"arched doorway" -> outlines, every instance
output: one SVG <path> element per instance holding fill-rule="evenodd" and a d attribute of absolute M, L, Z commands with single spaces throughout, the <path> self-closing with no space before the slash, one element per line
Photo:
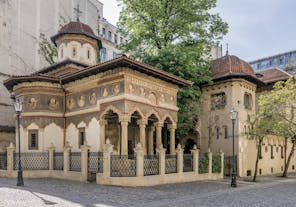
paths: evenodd
<path fill-rule="evenodd" d="M 136 144 L 140 142 L 140 130 L 138 121 L 142 119 L 143 118 L 138 111 L 135 111 L 131 116 L 131 120 L 128 125 L 128 154 L 134 154 L 134 149 L 136 146 Z"/>
<path fill-rule="evenodd" d="M 193 149 L 193 146 L 197 144 L 194 140 L 195 139 L 189 138 L 187 138 L 185 143 L 184 150 L 184 154 L 189 154 L 192 152 L 189 150 Z"/>
<path fill-rule="evenodd" d="M 105 131 L 105 136 L 106 140 L 107 138 L 109 139 L 111 144 L 114 145 L 114 153 L 117 154 L 121 154 L 120 149 L 121 151 L 121 129 L 119 121 L 119 117 L 117 113 L 116 114 L 113 110 L 109 110 L 104 116 L 104 120 L 106 120 Z"/>

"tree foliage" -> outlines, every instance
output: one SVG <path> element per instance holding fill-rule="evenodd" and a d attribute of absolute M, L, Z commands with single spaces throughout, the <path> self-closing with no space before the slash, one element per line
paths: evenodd
<path fill-rule="evenodd" d="M 211 75 L 209 69 L 209 55 L 212 45 L 226 34 L 228 28 L 226 23 L 222 21 L 219 15 L 211 13 L 210 10 L 216 6 L 216 0 L 151 0 L 120 0 L 123 9 L 120 15 L 118 26 L 122 33 L 126 33 L 129 37 L 129 41 L 120 47 L 125 52 L 131 52 L 133 57 L 153 66 L 194 82 L 192 87 L 181 89 L 178 95 L 178 105 L 180 109 L 178 118 L 179 122 L 179 133 L 182 135 L 193 129 L 199 113 L 198 102 L 200 95 L 200 89 L 198 85 L 201 83 L 209 82 Z"/>
<path fill-rule="evenodd" d="M 295 78 L 291 78 L 284 82 L 282 81 L 278 82 L 274 85 L 273 90 L 259 97 L 259 113 L 265 113 L 267 117 L 270 117 L 269 126 L 270 124 L 270 132 L 278 136 L 283 137 L 287 141 L 284 143 L 290 142 L 292 145 L 288 158 L 285 163 L 285 169 L 283 175 L 285 178 L 287 175 L 287 171 L 289 167 L 290 161 L 293 155 L 295 146 L 296 130 L 296 82 Z M 287 143 L 285 147 L 287 150 Z"/>
<path fill-rule="evenodd" d="M 258 170 L 258 165 L 259 161 L 261 158 L 262 157 L 261 152 L 262 145 L 264 138 L 267 138 L 267 136 L 265 136 L 272 132 L 270 131 L 271 127 L 270 122 L 271 124 L 271 117 L 266 115 L 265 111 L 264 110 L 260 110 L 256 115 L 250 116 L 250 119 L 247 121 L 250 128 L 248 135 L 248 138 L 256 141 L 257 146 L 256 154 L 257 152 L 255 164 L 255 169 L 253 177 L 253 182 L 257 182 L 256 181 Z"/>
<path fill-rule="evenodd" d="M 40 53 L 50 65 L 52 65 L 56 63 L 57 53 L 57 48 L 47 39 L 43 33 L 40 33 L 39 51 L 39 55 Z"/>

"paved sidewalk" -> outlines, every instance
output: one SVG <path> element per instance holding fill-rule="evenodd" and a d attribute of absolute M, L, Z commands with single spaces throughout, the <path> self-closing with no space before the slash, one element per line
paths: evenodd
<path fill-rule="evenodd" d="M 267 207 L 292 207 L 296 206 L 295 186 L 296 182 L 296 178 L 290 178 L 286 179 L 282 178 L 266 177 L 268 178 L 262 178 L 263 182 L 254 183 L 243 181 L 239 181 L 239 188 L 230 188 L 228 180 L 201 182 L 157 186 L 153 187 L 143 187 L 131 188 L 103 186 L 92 183 L 83 183 L 51 179 L 25 179 L 25 187 L 15 187 L 16 179 L 10 179 L 0 178 L 0 207 L 22 207 L 20 206 L 41 207 L 49 206 L 70 207 L 122 207 L 126 206 L 133 207 L 183 207 L 197 206 L 201 207 L 206 206 L 229 206 L 250 207 L 254 206 Z"/>

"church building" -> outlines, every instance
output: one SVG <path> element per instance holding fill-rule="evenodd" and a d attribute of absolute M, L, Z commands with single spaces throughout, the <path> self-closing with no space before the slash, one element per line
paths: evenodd
<path fill-rule="evenodd" d="M 101 151 L 107 137 L 114 146 L 114 154 L 127 155 L 132 153 L 137 143 L 141 143 L 145 154 L 155 154 L 155 148 L 162 144 L 168 153 L 174 154 L 176 146 L 175 139 L 175 132 L 177 120 L 177 93 L 179 88 L 189 86 L 193 83 L 181 78 L 124 56 L 119 57 L 97 65 L 99 51 L 102 47 L 100 40 L 89 26 L 78 21 L 69 23 L 61 28 L 58 33 L 51 38 L 58 50 L 58 62 L 51 66 L 44 68 L 33 74 L 24 76 L 14 76 L 3 82 L 7 89 L 14 95 L 15 99 L 23 101 L 23 110 L 21 114 L 21 152 L 44 152 L 51 146 L 55 146 L 57 152 L 62 152 L 65 145 L 70 145 L 73 151 L 79 151 L 81 146 L 86 143 L 91 147 L 89 151 Z"/>

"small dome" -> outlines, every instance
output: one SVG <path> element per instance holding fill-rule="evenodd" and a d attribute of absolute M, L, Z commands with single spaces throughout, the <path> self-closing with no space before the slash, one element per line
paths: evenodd
<path fill-rule="evenodd" d="M 90 26 L 87 25 L 81 22 L 69 22 L 69 23 L 63 26 L 58 32 L 59 33 L 50 38 L 56 45 L 56 39 L 61 36 L 67 34 L 79 34 L 84 35 L 90 38 L 97 40 L 99 44 L 99 46 L 101 46 L 101 42 L 98 38 L 94 33 Z"/>
<path fill-rule="evenodd" d="M 213 79 L 217 79 L 222 77 L 234 75 L 248 75 L 256 77 L 254 71 L 248 63 L 235 56 L 231 55 L 226 55 L 211 62 L 211 69 L 213 77 Z"/>

